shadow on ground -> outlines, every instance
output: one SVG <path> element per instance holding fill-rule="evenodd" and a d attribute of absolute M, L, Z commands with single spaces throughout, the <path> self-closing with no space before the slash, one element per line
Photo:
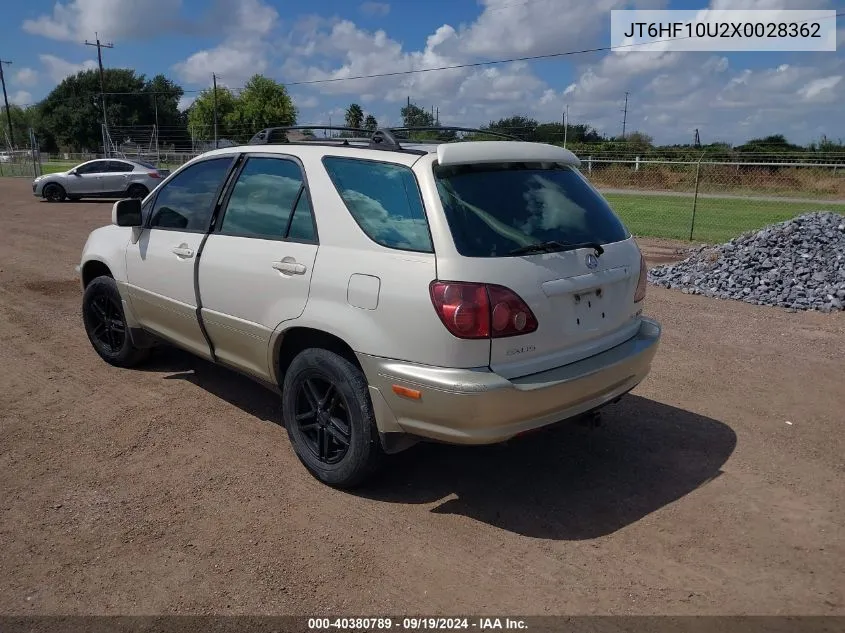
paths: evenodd
<path fill-rule="evenodd" d="M 602 426 L 593 429 L 570 422 L 495 446 L 463 447 L 424 443 L 388 459 L 385 469 L 368 487 L 353 494 L 386 503 L 427 504 L 445 500 L 430 511 L 437 513 L 462 515 L 525 536 L 561 540 L 583 540 L 608 535 L 685 496 L 719 476 L 737 443 L 735 432 L 722 422 L 639 396 L 630 395 L 604 410 Z M 156 352 L 146 370 L 178 372 L 165 377 L 188 381 L 259 418 L 281 423 L 277 396 L 251 380 L 180 351 L 165 348 Z"/>

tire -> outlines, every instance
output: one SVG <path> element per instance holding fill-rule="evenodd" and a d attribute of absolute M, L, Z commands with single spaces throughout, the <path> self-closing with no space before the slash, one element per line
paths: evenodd
<path fill-rule="evenodd" d="M 148 356 L 149 350 L 136 348 L 133 344 L 127 327 L 121 299 L 116 283 L 112 277 L 100 276 L 90 282 L 83 295 L 82 313 L 85 330 L 90 343 L 99 356 L 109 364 L 119 367 L 127 368 L 135 366 Z"/>
<path fill-rule="evenodd" d="M 56 183 L 49 183 L 44 187 L 43 196 L 48 202 L 59 202 L 65 199 L 66 195 L 65 189 L 60 185 Z"/>
<path fill-rule="evenodd" d="M 127 191 L 127 195 L 132 198 L 142 199 L 147 196 L 149 192 L 147 188 L 143 185 L 138 184 L 130 185 Z"/>
<path fill-rule="evenodd" d="M 337 488 L 353 488 L 365 482 L 380 466 L 383 455 L 366 380 L 361 371 L 346 359 L 325 349 L 311 348 L 303 351 L 294 358 L 286 372 L 282 393 L 283 416 L 292 446 L 299 459 L 312 475 L 324 483 Z"/>

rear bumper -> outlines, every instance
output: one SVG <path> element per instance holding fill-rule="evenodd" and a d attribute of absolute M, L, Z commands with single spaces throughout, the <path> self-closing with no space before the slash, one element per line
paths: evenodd
<path fill-rule="evenodd" d="M 485 444 L 503 441 L 520 433 L 548 425 L 604 405 L 631 390 L 646 377 L 659 344 L 661 329 L 656 321 L 643 319 L 640 329 L 632 338 L 609 350 L 574 363 L 529 376 L 508 380 L 486 368 L 470 369 L 437 368 L 365 355 L 358 356 L 368 380 L 379 429 L 383 433 L 405 433 L 457 444 Z M 421 391 L 421 397 L 416 400 L 394 394 L 393 384 Z"/>

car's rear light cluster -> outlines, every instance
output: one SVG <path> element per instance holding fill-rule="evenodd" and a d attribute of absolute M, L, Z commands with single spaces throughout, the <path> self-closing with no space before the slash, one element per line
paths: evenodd
<path fill-rule="evenodd" d="M 641 253 L 640 264 L 640 269 L 638 281 L 634 297 L 634 302 L 637 303 L 641 302 L 646 296 L 647 284 L 647 265 L 643 255 Z"/>
<path fill-rule="evenodd" d="M 148 174 L 147 175 L 152 178 L 157 179 L 161 178 L 161 177 L 160 173 L 156 171 L 151 171 L 153 172 L 148 172 Z"/>
<path fill-rule="evenodd" d="M 450 333 L 459 338 L 469 339 L 498 338 L 530 333 L 536 330 L 538 325 L 534 314 L 522 299 L 510 289 L 498 285 L 466 282 L 435 281 L 430 284 L 430 291 L 432 302 L 438 315 Z"/>

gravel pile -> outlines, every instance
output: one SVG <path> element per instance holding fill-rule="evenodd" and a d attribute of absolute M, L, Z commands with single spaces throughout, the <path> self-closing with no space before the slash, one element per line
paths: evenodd
<path fill-rule="evenodd" d="M 655 267 L 648 274 L 649 282 L 659 286 L 680 290 L 684 293 L 739 300 L 760 305 L 780 306 L 794 310 L 818 310 L 824 312 L 845 309 L 845 216 L 829 211 L 806 214 L 785 222 L 769 226 L 757 232 L 747 233 L 725 244 L 695 248 L 689 258 L 675 264 Z"/>

